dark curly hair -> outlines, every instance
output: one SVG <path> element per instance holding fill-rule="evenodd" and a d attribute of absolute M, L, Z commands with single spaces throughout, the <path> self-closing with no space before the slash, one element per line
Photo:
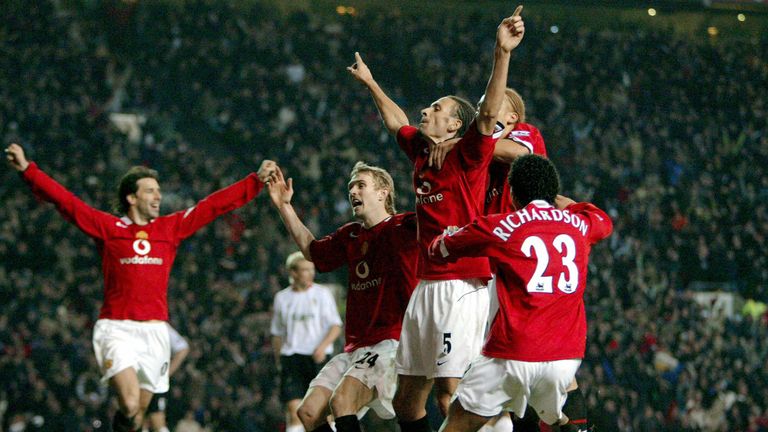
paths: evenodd
<path fill-rule="evenodd" d="M 560 187 L 560 182 L 559 175 L 553 163 L 549 159 L 536 155 L 532 154 L 519 157 L 513 162 L 508 178 L 509 183 L 512 196 L 520 206 L 524 206 L 534 200 L 544 200 L 553 205 L 558 194 Z"/>
<path fill-rule="evenodd" d="M 131 194 L 136 193 L 138 189 L 138 180 L 145 178 L 152 178 L 159 181 L 159 177 L 157 171 L 144 166 L 134 166 L 127 171 L 123 176 L 120 181 L 117 188 L 117 196 L 113 207 L 115 212 L 121 214 L 126 214 L 130 206 L 130 205 L 126 197 Z"/>

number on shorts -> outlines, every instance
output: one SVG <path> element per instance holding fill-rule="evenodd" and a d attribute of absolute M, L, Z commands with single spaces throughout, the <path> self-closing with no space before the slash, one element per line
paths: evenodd
<path fill-rule="evenodd" d="M 355 364 L 359 364 L 361 365 L 365 363 L 367 363 L 370 367 L 374 367 L 375 363 L 379 356 L 379 354 L 374 354 L 373 352 L 369 351 L 364 354 L 362 358 L 355 362 Z"/>
<path fill-rule="evenodd" d="M 452 347 L 450 339 L 451 337 L 451 333 L 444 333 L 443 336 L 443 342 L 444 346 L 443 353 L 448 355 L 451 351 Z"/>
<path fill-rule="evenodd" d="M 527 284 L 527 288 L 528 292 L 540 293 L 553 293 L 553 277 L 544 275 L 549 265 L 550 258 L 547 246 L 543 240 L 537 236 L 529 236 L 523 243 L 521 249 L 525 256 L 530 258 L 534 252 L 537 259 L 536 267 L 533 275 Z M 568 234 L 560 234 L 553 241 L 553 246 L 561 256 L 562 265 L 566 267 L 568 274 L 562 273 L 558 277 L 557 287 L 560 291 L 569 294 L 577 290 L 579 278 L 579 272 L 574 260 L 576 253 L 576 246 L 574 241 Z"/>

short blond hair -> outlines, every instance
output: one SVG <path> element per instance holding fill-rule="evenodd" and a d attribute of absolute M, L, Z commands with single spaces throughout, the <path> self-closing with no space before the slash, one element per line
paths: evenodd
<path fill-rule="evenodd" d="M 353 167 L 350 173 L 350 179 L 361 173 L 369 173 L 373 179 L 375 188 L 380 190 L 383 189 L 388 191 L 387 197 L 385 203 L 385 208 L 388 214 L 396 214 L 395 201 L 396 196 L 394 182 L 390 174 L 382 168 L 369 165 L 359 160 Z"/>
<path fill-rule="evenodd" d="M 287 270 L 290 271 L 295 270 L 300 260 L 308 261 L 304 256 L 301 251 L 297 251 L 290 254 L 287 258 L 285 264 Z"/>
<path fill-rule="evenodd" d="M 505 93 L 505 100 L 510 106 L 513 111 L 518 114 L 518 122 L 526 122 L 525 104 L 520 94 L 515 90 L 511 88 L 506 88 Z"/>

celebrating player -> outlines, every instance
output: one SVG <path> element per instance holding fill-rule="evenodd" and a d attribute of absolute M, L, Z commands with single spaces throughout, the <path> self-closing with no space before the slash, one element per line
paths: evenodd
<path fill-rule="evenodd" d="M 104 300 L 93 334 L 93 344 L 97 362 L 105 380 L 109 381 L 117 394 L 119 409 L 114 416 L 113 429 L 118 432 L 131 431 L 140 426 L 153 394 L 166 392 L 169 387 L 170 346 L 166 321 L 168 320 L 167 285 L 171 269 L 179 244 L 218 216 L 243 206 L 259 193 L 274 170 L 275 162 L 264 160 L 257 174 L 253 173 L 242 180 L 210 195 L 191 208 L 160 217 L 161 192 L 156 171 L 140 166 L 131 168 L 121 179 L 118 191 L 119 211 L 125 216 L 119 217 L 90 207 L 46 174 L 33 162 L 27 160 L 23 148 L 17 144 L 11 144 L 5 151 L 9 163 L 19 171 L 37 197 L 54 204 L 65 219 L 71 222 L 94 240 L 101 256 L 104 279 Z"/>
<path fill-rule="evenodd" d="M 400 336 L 403 316 L 416 281 L 417 246 L 415 213 L 396 214 L 394 184 L 390 175 L 383 169 L 358 162 L 353 168 L 348 186 L 350 204 L 356 221 L 344 225 L 333 233 L 317 240 L 301 221 L 291 205 L 293 191 L 291 178 L 286 184 L 278 167 L 275 180 L 269 184 L 269 193 L 289 232 L 306 257 L 314 262 L 320 271 L 331 271 L 346 264 L 348 272 L 348 284 L 344 352 L 336 356 L 324 367 L 313 381 L 299 409 L 299 416 L 308 431 L 330 432 L 331 428 L 326 420 L 329 410 L 335 418 L 336 429 L 340 432 L 360 431 L 358 417 L 364 414 L 366 407 L 372 408 L 382 418 L 387 419 L 395 417 L 392 401 L 397 383 L 394 360 Z"/>
<path fill-rule="evenodd" d="M 479 217 L 473 223 L 439 236 L 430 245 L 430 257 L 439 262 L 451 262 L 464 257 L 488 256 L 497 268 L 497 293 L 501 310 L 493 322 L 481 356 L 475 359 L 459 385 L 442 432 L 476 430 L 490 418 L 507 409 L 523 416 L 527 404 L 531 405 L 546 424 L 565 424 L 568 419 L 561 413 L 567 390 L 584 355 L 586 339 L 586 321 L 583 298 L 586 281 L 588 257 L 592 246 L 612 232 L 612 221 L 603 211 L 588 203 L 576 203 L 559 195 L 559 178 L 553 163 L 537 155 L 519 157 L 513 164 L 509 178 L 513 199 L 518 211 Z"/>

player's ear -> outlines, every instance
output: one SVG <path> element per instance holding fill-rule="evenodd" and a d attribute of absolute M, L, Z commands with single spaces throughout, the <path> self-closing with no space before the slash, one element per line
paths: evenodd
<path fill-rule="evenodd" d="M 519 114 L 513 111 L 511 111 L 506 114 L 504 121 L 507 125 L 511 124 L 516 124 L 520 119 Z"/>
<path fill-rule="evenodd" d="M 135 205 L 137 202 L 137 198 L 135 194 L 128 194 L 127 196 L 126 194 L 126 199 L 130 205 Z"/>
<path fill-rule="evenodd" d="M 448 127 L 448 131 L 452 133 L 458 131 L 461 127 L 463 123 L 461 119 L 456 118 L 452 118 L 452 120 L 449 124 Z"/>

